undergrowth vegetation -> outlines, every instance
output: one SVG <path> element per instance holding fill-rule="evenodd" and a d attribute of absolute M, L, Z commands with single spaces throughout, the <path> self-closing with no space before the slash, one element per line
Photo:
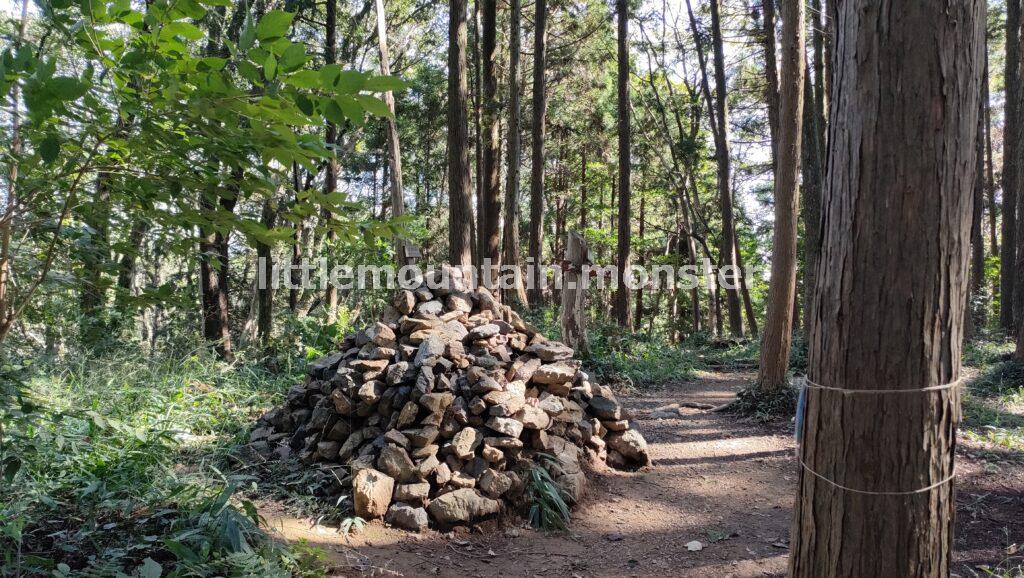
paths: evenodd
<path fill-rule="evenodd" d="M 269 373 L 256 364 L 228 366 L 202 356 L 152 358 L 112 353 L 101 358 L 67 358 L 34 366 L 8 364 L 3 367 L 4 404 L 0 409 L 0 449 L 5 487 L 0 496 L 0 574 L 45 575 L 116 575 L 163 576 L 301 575 L 311 572 L 301 557 L 273 542 L 259 528 L 257 509 L 242 494 L 257 481 L 230 460 L 231 449 L 245 437 L 252 421 L 294 382 L 296 371 Z"/>

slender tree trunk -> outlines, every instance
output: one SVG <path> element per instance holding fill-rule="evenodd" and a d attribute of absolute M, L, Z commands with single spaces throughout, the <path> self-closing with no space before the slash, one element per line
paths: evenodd
<path fill-rule="evenodd" d="M 796 288 L 800 159 L 803 114 L 805 29 L 803 0 L 782 0 L 783 21 L 782 86 L 775 180 L 774 232 L 770 283 L 765 330 L 762 343 L 758 382 L 759 387 L 766 392 L 780 391 L 787 383 Z M 773 1 L 766 0 L 766 5 Z"/>
<path fill-rule="evenodd" d="M 804 97 L 802 133 L 803 142 L 801 148 L 802 194 L 801 212 L 804 226 L 804 333 L 805 339 L 809 334 L 809 320 L 817 281 L 821 250 L 821 201 L 823 181 L 823 162 L 819 154 L 821 149 L 818 139 L 820 134 L 818 123 L 820 119 L 814 105 L 814 93 L 811 83 L 805 80 L 803 93 Z"/>
<path fill-rule="evenodd" d="M 529 256 L 532 260 L 533 272 L 528 292 L 529 304 L 531 308 L 539 307 L 544 299 L 540 281 L 543 249 L 545 152 L 547 93 L 546 88 L 546 38 L 547 4 L 546 0 L 535 0 L 534 34 L 534 52 L 532 122 L 532 155 L 530 201 L 530 223 Z"/>
<path fill-rule="evenodd" d="M 999 256 L 997 215 L 998 211 L 995 194 L 996 188 L 994 172 L 994 161 L 992 148 L 992 128 L 990 94 L 990 71 L 987 52 L 986 55 L 985 68 L 982 87 L 982 100 L 985 107 L 985 113 L 986 159 L 986 187 L 990 250 L 990 256 Z M 998 294 L 999 281 L 995 280 L 992 294 Z"/>
<path fill-rule="evenodd" d="M 815 135 L 818 148 L 817 155 L 820 167 L 824 167 L 824 162 L 827 143 L 827 121 L 826 100 L 828 96 L 829 82 L 827 78 L 831 65 L 827 66 L 831 44 L 830 38 L 826 43 L 826 36 L 832 29 L 829 17 L 822 8 L 822 0 L 811 0 L 812 21 L 813 65 L 814 75 L 813 100 L 805 100 L 805 109 L 813 102 L 812 113 L 815 121 L 811 127 L 816 131 Z M 835 0 L 829 3 L 830 10 Z"/>
<path fill-rule="evenodd" d="M 587 150 L 586 143 L 581 143 L 581 150 L 580 183 L 580 230 L 581 234 L 587 227 L 587 202 Z"/>
<path fill-rule="evenodd" d="M 467 267 L 472 266 L 472 228 L 473 214 L 470 197 L 472 188 L 469 165 L 468 144 L 467 95 L 468 88 L 466 48 L 467 38 L 467 9 L 466 0 L 450 0 L 449 39 L 448 62 L 449 69 L 448 86 L 448 156 L 449 206 L 449 259 L 452 265 Z"/>
<path fill-rule="evenodd" d="M 743 258 L 739 245 L 737 243 L 735 258 L 736 265 L 739 272 L 740 293 L 742 300 L 743 308 L 750 334 L 754 337 L 758 336 L 759 329 L 755 313 L 753 308 L 753 304 Z"/>
<path fill-rule="evenodd" d="M 1007 0 L 1005 94 L 1005 119 L 1004 128 L 1002 230 L 1000 306 L 1000 328 L 1009 331 L 1014 325 L 1016 242 L 1016 214 L 1017 196 L 1020 183 L 1018 160 L 1020 143 L 1021 81 L 1019 68 L 1021 61 L 1021 0 Z"/>
<path fill-rule="evenodd" d="M 228 311 L 228 304 L 225 300 L 219 280 L 219 269 L 215 266 L 220 254 L 216 233 L 210 230 L 202 230 L 199 242 L 200 266 L 200 286 L 203 322 L 203 334 L 206 341 L 213 344 L 218 355 L 223 360 L 229 361 L 233 359 Z M 217 206 L 216 202 L 206 194 L 200 194 L 200 208 L 208 214 L 214 213 Z"/>
<path fill-rule="evenodd" d="M 984 210 L 985 184 L 985 125 L 984 121 L 985 103 L 979 100 L 980 109 L 977 130 L 976 157 L 976 168 L 971 229 L 971 247 L 972 251 L 970 289 L 968 295 L 967 317 L 965 323 L 965 335 L 970 338 L 985 326 L 984 277 L 985 253 L 985 243 L 982 223 Z M 986 79 L 983 72 L 983 84 Z"/>
<path fill-rule="evenodd" d="M 481 49 L 480 26 L 480 8 L 481 0 L 473 0 L 472 26 L 471 33 L 472 49 L 471 53 L 473 68 L 472 90 L 473 124 L 474 122 L 473 141 L 474 153 L 473 158 L 475 179 L 473 179 L 476 214 L 476 218 L 473 222 L 472 231 L 473 245 L 472 243 L 473 264 L 479 268 L 483 252 L 482 245 L 485 214 L 483 189 L 482 134 L 481 101 Z"/>
<path fill-rule="evenodd" d="M 631 239 L 631 138 L 629 88 L 629 72 L 628 0 L 616 0 L 616 11 L 618 32 L 617 81 L 618 93 L 617 114 L 618 136 L 618 184 L 619 192 L 618 217 L 617 262 L 618 285 L 614 296 L 613 315 L 619 325 L 625 328 L 631 328 L 629 289 L 626 284 L 629 263 Z"/>
<path fill-rule="evenodd" d="M 405 209 L 403 179 L 399 134 L 395 117 L 396 112 L 394 95 L 392 91 L 386 91 L 383 95 L 383 99 L 391 115 L 387 120 L 387 141 L 391 191 L 391 217 L 396 219 L 404 215 Z M 391 73 L 390 68 L 390 57 L 387 38 L 386 13 L 383 0 L 376 0 L 376 20 L 381 74 L 388 77 Z M 401 266 L 408 263 L 405 251 L 405 240 L 396 235 L 394 248 L 397 265 Z"/>
<path fill-rule="evenodd" d="M 110 191 L 110 180 L 112 176 L 109 172 L 101 171 L 97 174 L 94 199 L 83 209 L 83 222 L 88 226 L 90 233 L 86 243 L 81 247 L 82 255 L 82 286 L 79 298 L 80 312 L 80 340 L 85 347 L 95 346 L 107 332 L 102 315 L 106 299 L 106 290 L 103 284 L 103 272 L 106 268 L 110 258 L 109 237 L 109 229 L 111 202 Z"/>
<path fill-rule="evenodd" d="M 763 49 L 765 61 L 766 91 L 765 99 L 770 133 L 773 172 L 778 170 L 779 147 L 778 143 L 780 126 L 778 66 L 776 55 L 776 47 L 775 0 L 762 0 L 763 16 Z"/>
<path fill-rule="evenodd" d="M 500 106 L 497 91 L 496 61 L 497 57 L 496 41 L 497 35 L 497 0 L 482 0 L 482 18 L 483 98 L 482 107 L 483 121 L 482 186 L 481 190 L 483 211 L 480 219 L 481 225 L 480 235 L 482 252 L 481 264 L 489 259 L 490 271 L 480 271 L 486 283 L 493 285 L 497 280 L 497 275 L 501 260 L 501 208 L 499 120 Z"/>
<path fill-rule="evenodd" d="M 964 312 L 969 275 L 971 214 L 984 43 L 985 3 L 981 0 L 958 0 L 937 11 L 933 2 L 908 0 L 896 12 L 873 0 L 839 2 L 830 116 L 837 131 L 829 141 L 829 170 L 824 204 L 824 252 L 812 314 L 808 377 L 812 383 L 849 390 L 898 390 L 902 393 L 846 393 L 810 387 L 807 391 L 799 480 L 791 544 L 790 575 L 796 578 L 886 576 L 939 578 L 951 575 L 955 500 L 953 482 L 956 435 L 960 414 L 960 392 L 958 388 L 920 389 L 954 383 L 960 378 Z"/>
<path fill-rule="evenodd" d="M 506 192 L 504 219 L 503 260 L 504 264 L 516 268 L 515 287 L 506 291 L 505 302 L 511 304 L 515 298 L 522 304 L 527 304 L 526 288 L 518 271 L 520 265 L 519 246 L 519 225 L 520 197 L 519 184 L 521 149 L 521 95 L 520 72 L 521 30 L 521 0 L 511 0 L 509 48 L 509 93 Z"/>
<path fill-rule="evenodd" d="M 273 302 L 274 290 L 269 278 L 274 265 L 272 250 L 270 245 L 264 243 L 256 242 L 257 261 L 263 260 L 267 282 L 261 286 L 258 273 L 256 278 L 258 310 L 257 321 L 257 337 L 262 347 L 268 347 L 273 325 Z M 276 217 L 276 210 L 272 201 L 268 199 L 264 201 L 262 209 L 261 224 L 268 229 L 272 229 L 275 225 Z"/>
<path fill-rule="evenodd" d="M 640 199 L 640 206 L 638 230 L 638 239 L 640 247 L 638 258 L 638 265 L 643 268 L 646 264 L 646 252 L 644 248 L 645 232 L 646 206 L 646 195 L 641 194 Z M 643 302 L 643 287 L 636 289 L 636 295 L 634 321 L 634 326 L 638 328 L 642 327 L 642 323 L 644 309 Z"/>
<path fill-rule="evenodd" d="M 326 0 L 325 43 L 325 61 L 328 65 L 337 63 L 337 0 Z M 326 170 L 324 194 L 330 195 L 337 190 L 339 168 L 336 151 L 332 147 Z M 330 283 L 325 291 L 324 302 L 328 323 L 333 323 L 336 318 L 338 299 L 337 288 Z M 332 254 L 334 249 L 333 245 L 336 240 L 336 234 L 332 226 L 333 216 L 330 211 L 324 210 L 322 215 L 327 229 L 326 237 L 328 254 Z M 337 125 L 328 121 L 326 125 L 326 135 L 325 139 L 328 144 L 336 144 L 338 139 Z"/>

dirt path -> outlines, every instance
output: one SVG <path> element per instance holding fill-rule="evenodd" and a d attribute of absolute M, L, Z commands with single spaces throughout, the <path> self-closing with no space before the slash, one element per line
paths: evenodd
<path fill-rule="evenodd" d="M 770 426 L 740 421 L 734 416 L 684 408 L 679 418 L 655 419 L 649 415 L 654 408 L 680 402 L 724 403 L 753 378 L 752 373 L 706 374 L 697 382 L 669 384 L 663 390 L 622 397 L 650 444 L 653 466 L 636 474 L 607 470 L 594 473 L 586 499 L 575 509 L 569 534 L 549 536 L 522 526 L 522 521 L 494 522 L 472 533 L 411 535 L 374 522 L 357 535 L 345 538 L 334 527 L 312 526 L 310 521 L 291 517 L 271 505 L 262 512 L 272 530 L 287 541 L 304 540 L 328 553 L 337 576 L 617 576 L 756 577 L 785 575 L 791 504 L 797 474 L 791 425 Z M 974 454 L 962 456 L 956 557 L 963 576 L 973 576 L 971 568 L 983 563 L 999 564 L 1010 544 L 1024 543 L 1024 528 L 1010 521 L 1024 519 L 1024 464 L 1000 462 L 998 482 L 987 460 Z M 698 541 L 702 549 L 691 551 L 686 545 Z"/>

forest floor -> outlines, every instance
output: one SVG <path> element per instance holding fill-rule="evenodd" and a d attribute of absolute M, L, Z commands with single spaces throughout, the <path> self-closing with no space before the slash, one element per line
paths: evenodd
<path fill-rule="evenodd" d="M 269 529 L 280 539 L 291 543 L 304 542 L 325 551 L 334 576 L 642 576 L 733 577 L 782 576 L 786 573 L 792 500 L 798 475 L 792 424 L 742 420 L 733 415 L 683 408 L 678 419 L 652 416 L 652 410 L 673 403 L 695 402 L 717 405 L 728 401 L 755 377 L 751 373 L 702 373 L 696 381 L 666 383 L 660 388 L 621 397 L 650 445 L 653 466 L 632 474 L 604 469 L 593 473 L 586 498 L 575 509 L 568 533 L 550 535 L 531 529 L 517 518 L 491 522 L 462 533 L 408 534 L 374 521 L 350 536 L 292 515 L 280 504 L 264 503 L 261 510 Z M 1024 549 L 1024 453 L 1003 449 L 967 429 L 961 440 L 959 454 L 955 576 L 1013 576 L 1021 561 L 1017 547 Z"/>

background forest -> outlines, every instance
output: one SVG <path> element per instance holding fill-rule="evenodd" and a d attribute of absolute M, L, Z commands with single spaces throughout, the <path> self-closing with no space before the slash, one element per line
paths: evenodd
<path fill-rule="evenodd" d="M 346 519 L 343 509 L 313 502 L 316 476 L 283 472 L 269 485 L 231 458 L 253 420 L 282 397 L 310 360 L 329 352 L 340 337 L 377 318 L 390 302 L 390 290 L 261 289 L 256 282 L 260 258 L 279 265 L 324 259 L 331 265 L 393 264 L 414 246 L 424 266 L 493 256 L 507 263 L 564 261 L 570 230 L 584 236 L 595 264 L 738 264 L 750 273 L 742 290 L 590 291 L 587 365 L 606 382 L 638 390 L 708 369 L 756 369 L 769 308 L 778 162 L 781 22 L 772 3 L 759 0 L 533 0 L 451 0 L 250 0 L 5 0 L 0 3 L 0 437 L 0 573 L 69 575 L 72 570 L 157 576 L 173 567 L 181 575 L 319 575 L 315 550 L 277 545 L 262 533 L 252 500 L 269 494 L 330 520 Z M 1020 5 L 993 0 L 988 7 L 986 82 L 976 189 L 967 365 L 977 368 L 977 400 L 968 402 L 968 434 L 996 446 L 1024 452 L 1024 419 L 1006 410 L 1024 402 L 1024 342 L 1024 326 L 1012 299 L 1024 300 L 1017 164 L 1021 154 Z M 791 412 L 795 397 L 782 383 L 807 367 L 804 324 L 820 251 L 819 212 L 825 172 L 831 20 L 819 0 L 808 4 L 795 300 L 790 301 L 793 348 L 767 398 L 747 397 L 754 416 Z M 558 336 L 559 295 L 511 290 L 504 297 L 554 338 Z M 463 32 L 464 63 L 449 52 Z M 467 84 L 462 92 L 448 80 L 456 67 Z"/>

